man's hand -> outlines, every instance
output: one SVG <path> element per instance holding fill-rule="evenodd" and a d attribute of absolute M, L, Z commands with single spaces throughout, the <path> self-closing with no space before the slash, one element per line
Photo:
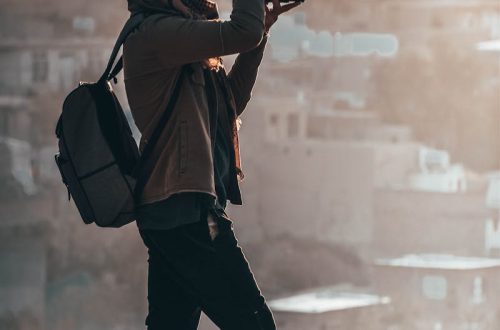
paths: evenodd
<path fill-rule="evenodd" d="M 187 16 L 191 16 L 191 14 L 189 8 L 180 0 L 172 0 L 171 3 L 174 8 L 178 11 L 182 13 Z"/>
<path fill-rule="evenodd" d="M 265 9 L 266 13 L 265 18 L 265 28 L 266 32 L 270 32 L 269 31 L 272 26 L 278 19 L 279 15 L 280 15 L 300 5 L 303 2 L 296 2 L 288 4 L 282 5 L 279 0 L 272 0 L 273 4 L 271 10 L 266 4 Z"/>

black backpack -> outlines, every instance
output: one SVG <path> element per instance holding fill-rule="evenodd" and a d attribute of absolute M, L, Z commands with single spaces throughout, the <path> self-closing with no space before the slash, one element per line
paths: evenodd
<path fill-rule="evenodd" d="M 122 57 L 113 67 L 119 51 L 128 35 L 145 20 L 144 14 L 135 14 L 129 18 L 117 40 L 105 71 L 97 83 L 82 83 L 68 95 L 63 104 L 63 109 L 56 126 L 55 132 L 58 139 L 59 152 L 55 156 L 55 161 L 59 169 L 64 184 L 68 191 L 68 201 L 72 197 L 83 220 L 87 224 L 94 223 L 101 227 L 120 227 L 135 220 L 135 209 L 157 159 L 150 159 L 157 141 L 171 114 L 179 94 L 181 70 L 174 90 L 169 103 L 141 155 L 134 139 L 125 115 L 112 89 L 111 80 L 116 81 L 116 76 L 123 68 Z"/>

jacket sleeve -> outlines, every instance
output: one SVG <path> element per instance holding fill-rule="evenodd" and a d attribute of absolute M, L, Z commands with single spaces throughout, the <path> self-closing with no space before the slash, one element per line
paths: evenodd
<path fill-rule="evenodd" d="M 264 25 L 264 0 L 233 0 L 233 9 L 229 20 L 225 21 L 215 20 L 197 20 L 179 16 L 155 15 L 150 17 L 146 26 L 149 44 L 153 47 L 152 53 L 159 56 L 160 63 L 166 66 L 176 66 L 196 62 L 213 57 L 228 55 L 244 52 L 254 48 L 261 42 L 265 30 Z"/>
<path fill-rule="evenodd" d="M 259 66 L 261 63 L 268 38 L 267 33 L 263 38 L 259 46 L 250 51 L 240 54 L 236 59 L 228 76 L 229 83 L 236 103 L 236 109 L 238 116 L 242 114 L 248 103 L 252 95 L 252 90 L 256 81 Z"/>

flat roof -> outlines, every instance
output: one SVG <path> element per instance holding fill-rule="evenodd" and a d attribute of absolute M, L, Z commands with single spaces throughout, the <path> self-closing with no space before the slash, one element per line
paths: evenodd
<path fill-rule="evenodd" d="M 18 107 L 27 105 L 29 103 L 29 99 L 27 97 L 19 96 L 0 95 L 0 107 Z"/>
<path fill-rule="evenodd" d="M 376 295 L 341 291 L 335 288 L 318 288 L 310 291 L 294 295 L 289 297 L 273 300 L 268 303 L 270 307 L 273 311 L 311 314 L 317 314 L 334 311 L 338 311 L 364 307 L 381 305 L 390 303 L 389 297 L 381 297 Z"/>
<path fill-rule="evenodd" d="M 476 49 L 482 51 L 487 51 L 500 52 L 500 39 L 496 40 L 493 40 L 489 41 L 481 42 L 476 45 Z"/>
<path fill-rule="evenodd" d="M 393 259 L 376 259 L 375 264 L 379 266 L 399 267 L 412 268 L 434 269 L 451 270 L 467 270 L 491 268 L 496 267 L 500 267 L 500 259 L 472 257 L 465 257 L 443 254 L 412 254 Z"/>

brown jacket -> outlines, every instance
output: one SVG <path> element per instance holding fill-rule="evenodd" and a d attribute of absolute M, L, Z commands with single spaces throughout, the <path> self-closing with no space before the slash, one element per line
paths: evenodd
<path fill-rule="evenodd" d="M 210 116 L 205 89 L 205 81 L 201 61 L 213 57 L 240 53 L 232 69 L 228 75 L 228 82 L 233 96 L 236 115 L 240 116 L 250 99 L 267 38 L 264 34 L 264 0 L 234 0 L 231 21 L 216 21 L 196 20 L 166 13 L 159 13 L 148 16 L 138 29 L 128 37 L 124 45 L 124 68 L 126 92 L 134 120 L 142 135 L 139 147 L 142 151 L 167 104 L 182 66 L 188 64 L 191 70 L 180 79 L 181 88 L 178 100 L 171 117 L 162 133 L 153 153 L 160 153 L 159 158 L 144 189 L 141 205 L 165 199 L 173 194 L 183 192 L 200 192 L 207 193 L 215 197 L 214 171 L 210 129 Z M 234 144 L 237 167 L 241 167 L 239 163 L 237 136 Z M 242 201 L 230 201 L 240 205 Z"/>

